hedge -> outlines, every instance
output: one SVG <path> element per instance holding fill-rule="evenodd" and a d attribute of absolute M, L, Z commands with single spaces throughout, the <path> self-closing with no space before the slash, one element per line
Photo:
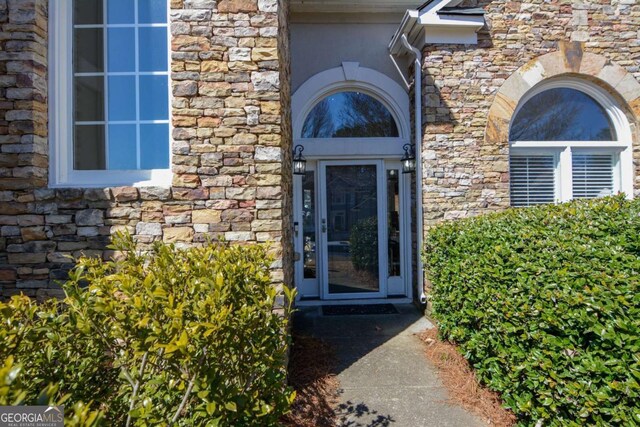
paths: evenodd
<path fill-rule="evenodd" d="M 521 425 L 639 425 L 640 418 L 640 203 L 617 196 L 603 199 L 520 209 L 442 224 L 429 232 L 425 247 L 424 262 L 432 288 L 431 297 L 433 312 L 443 338 L 458 343 L 462 352 L 475 369 L 481 382 L 501 394 L 506 406 L 514 411 Z"/>
<path fill-rule="evenodd" d="M 284 316 L 275 312 L 277 293 L 269 278 L 270 259 L 262 245 L 239 247 L 222 244 L 186 249 L 157 243 L 149 253 L 139 254 L 131 237 L 120 235 L 114 241 L 113 249 L 121 255 L 117 261 L 104 262 L 94 258 L 82 258 L 64 286 L 66 299 L 39 305 L 26 297 L 18 296 L 0 305 L 0 341 L 0 404 L 66 404 L 66 425 L 173 425 L 180 426 L 277 425 L 278 419 L 287 412 L 295 394 L 286 386 L 286 359 L 289 307 L 285 307 Z M 285 289 L 289 301 L 294 295 Z"/>
<path fill-rule="evenodd" d="M 378 226 L 377 217 L 370 217 L 359 221 L 353 225 L 350 237 L 350 251 L 351 261 L 354 267 L 358 271 L 366 271 L 377 274 L 378 270 Z"/>

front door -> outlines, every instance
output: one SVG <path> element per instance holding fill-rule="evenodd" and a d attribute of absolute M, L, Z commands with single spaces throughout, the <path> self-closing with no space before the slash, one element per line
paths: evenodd
<path fill-rule="evenodd" d="M 384 218 L 383 189 L 383 161 L 363 161 L 326 161 L 319 164 L 320 186 L 320 236 L 322 267 L 322 294 L 324 299 L 368 298 L 386 296 L 386 280 L 381 280 L 385 275 L 386 266 L 384 261 L 383 240 L 384 221 L 378 220 Z"/>
<path fill-rule="evenodd" d="M 388 296 L 409 297 L 411 277 L 409 195 L 409 177 L 402 174 L 400 162 L 396 160 L 312 160 L 308 162 L 306 175 L 296 176 L 294 182 L 294 235 L 297 255 L 296 270 L 296 284 L 301 300 L 322 299 L 326 300 L 383 298 Z"/>

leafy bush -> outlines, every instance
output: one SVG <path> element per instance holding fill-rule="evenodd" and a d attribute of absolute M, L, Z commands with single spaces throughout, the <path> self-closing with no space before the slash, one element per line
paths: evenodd
<path fill-rule="evenodd" d="M 89 258 L 81 259 L 64 287 L 67 298 L 39 306 L 25 297 L 15 297 L 7 303 L 0 303 L 0 338 L 5 345 L 0 349 L 1 375 L 5 379 L 0 396 L 5 402 L 30 404 L 41 401 L 74 405 L 67 417 L 68 424 L 75 417 L 79 425 L 98 425 L 106 419 L 106 425 L 276 425 L 279 417 L 288 410 L 294 394 L 286 387 L 287 306 L 283 317 L 275 312 L 277 293 L 269 278 L 269 258 L 264 247 L 215 245 L 183 250 L 157 243 L 149 254 L 138 254 L 131 237 L 117 236 L 113 248 L 123 255 L 121 260 L 108 262 Z M 291 302 L 293 295 L 285 289 L 286 298 Z"/>
<path fill-rule="evenodd" d="M 424 259 L 433 288 L 432 299 L 434 316 L 438 321 L 443 338 L 459 343 L 464 355 L 475 368 L 480 380 L 502 394 L 505 403 L 516 413 L 522 425 L 534 425 L 541 419 L 543 425 L 635 425 L 640 423 L 640 201 L 628 201 L 618 196 L 594 201 L 577 201 L 561 205 L 514 209 L 501 213 L 443 224 L 430 231 L 426 243 Z"/>
<path fill-rule="evenodd" d="M 370 217 L 357 222 L 352 228 L 350 238 L 350 252 L 352 264 L 356 270 L 373 272 L 377 274 L 378 268 L 378 226 L 376 217 Z"/>

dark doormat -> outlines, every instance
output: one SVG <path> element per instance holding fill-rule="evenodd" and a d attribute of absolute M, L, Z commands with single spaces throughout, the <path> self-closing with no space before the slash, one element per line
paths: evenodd
<path fill-rule="evenodd" d="M 398 312 L 393 304 L 374 304 L 370 305 L 322 305 L 322 314 L 326 316 L 339 315 L 365 315 L 388 314 L 397 314 Z"/>

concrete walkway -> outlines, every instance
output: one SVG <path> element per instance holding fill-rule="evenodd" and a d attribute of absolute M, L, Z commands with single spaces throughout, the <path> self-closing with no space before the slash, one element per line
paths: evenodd
<path fill-rule="evenodd" d="M 340 406 L 336 409 L 342 426 L 385 426 L 404 427 L 487 426 L 481 419 L 460 407 L 447 403 L 447 393 L 437 375 L 436 369 L 425 358 L 423 345 L 414 334 L 434 326 L 412 305 L 396 305 L 399 314 L 373 315 L 323 316 L 320 308 L 302 309 L 296 317 L 293 327 L 302 332 L 319 338 L 332 345 L 336 353 L 338 378 L 340 382 Z"/>

